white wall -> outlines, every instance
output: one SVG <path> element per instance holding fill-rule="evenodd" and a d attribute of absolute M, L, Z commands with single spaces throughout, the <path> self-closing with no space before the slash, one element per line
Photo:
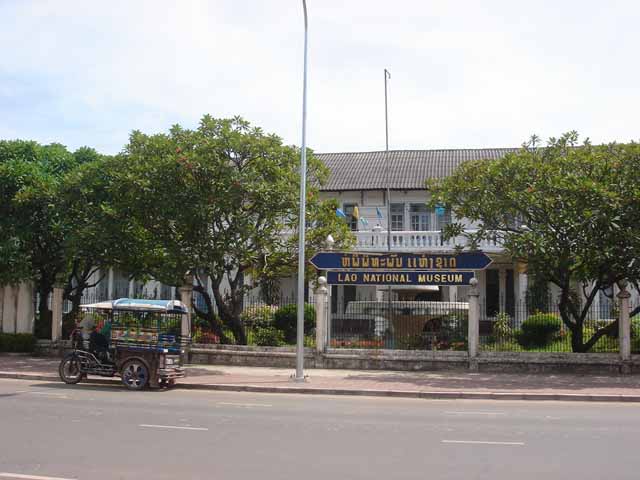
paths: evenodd
<path fill-rule="evenodd" d="M 0 330 L 4 333 L 33 333 L 34 318 L 33 285 L 26 283 L 13 286 L 9 285 L 0 287 Z"/>
<path fill-rule="evenodd" d="M 359 221 L 358 228 L 361 231 L 371 230 L 375 226 L 379 224 L 383 231 L 387 229 L 387 216 L 386 191 L 382 190 L 375 191 L 352 191 L 330 192 L 324 191 L 320 193 L 321 200 L 336 199 L 341 209 L 346 204 L 354 204 L 358 205 L 360 216 L 366 219 L 369 225 L 365 226 Z M 414 203 L 419 204 L 424 204 L 429 200 L 430 196 L 426 190 L 391 190 L 391 203 L 405 203 L 405 209 L 404 215 L 405 225 L 404 230 L 410 230 L 410 204 Z M 435 230 L 436 221 L 434 213 L 432 214 L 431 223 L 432 230 Z M 380 210 L 382 214 L 382 219 L 378 219 L 376 208 Z M 463 221 L 464 224 L 472 227 L 471 222 Z"/>

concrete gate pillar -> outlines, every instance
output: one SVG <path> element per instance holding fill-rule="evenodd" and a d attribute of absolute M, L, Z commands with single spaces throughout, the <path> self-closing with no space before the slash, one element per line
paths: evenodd
<path fill-rule="evenodd" d="M 53 289 L 51 305 L 52 317 L 51 340 L 54 342 L 61 340 L 62 334 L 63 308 L 63 295 L 64 287 L 61 283 L 56 283 Z"/>
<path fill-rule="evenodd" d="M 630 320 L 629 313 L 630 315 L 629 300 L 631 295 L 627 290 L 628 281 L 624 280 L 619 283 L 620 291 L 617 295 L 619 302 L 619 343 L 620 357 L 623 363 L 623 368 L 623 372 L 627 373 L 628 367 L 624 365 L 627 362 L 631 361 L 631 349 Z"/>
<path fill-rule="evenodd" d="M 468 330 L 468 343 L 469 365 L 469 369 L 476 372 L 478 368 L 477 355 L 478 357 L 479 335 L 479 321 L 480 313 L 478 280 L 476 278 L 472 278 L 470 282 L 469 299 Z"/>
<path fill-rule="evenodd" d="M 322 353 L 326 351 L 327 343 L 327 330 L 328 324 L 327 319 L 328 305 L 328 294 L 327 281 L 324 276 L 320 276 L 317 281 L 318 285 L 314 293 L 314 297 L 316 316 L 316 353 Z"/>

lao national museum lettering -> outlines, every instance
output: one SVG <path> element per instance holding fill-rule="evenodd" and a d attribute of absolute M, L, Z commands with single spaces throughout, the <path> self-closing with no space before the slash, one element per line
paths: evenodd
<path fill-rule="evenodd" d="M 481 252 L 466 252 L 458 254 L 424 254 L 402 253 L 367 253 L 333 252 L 319 252 L 310 261 L 318 270 L 368 270 L 372 272 L 392 270 L 421 270 L 425 271 L 438 270 L 454 271 L 459 270 L 480 270 L 486 268 L 492 261 L 487 255 Z"/>
<path fill-rule="evenodd" d="M 327 282 L 330 284 L 341 285 L 468 285 L 475 273 L 468 271 L 384 271 L 380 272 L 366 271 L 329 271 L 327 274 Z"/>

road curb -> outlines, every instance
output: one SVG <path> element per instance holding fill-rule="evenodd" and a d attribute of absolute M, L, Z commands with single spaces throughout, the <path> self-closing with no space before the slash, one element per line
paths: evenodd
<path fill-rule="evenodd" d="M 586 394 L 554 393 L 499 392 L 437 391 L 378 390 L 366 389 L 328 388 L 322 387 L 302 386 L 280 387 L 244 384 L 203 384 L 179 382 L 176 387 L 181 389 L 238 392 L 323 395 L 358 396 L 427 399 L 466 399 L 489 400 L 563 401 L 598 402 L 622 402 L 627 403 L 640 402 L 640 395 Z M 13 372 L 0 372 L 0 378 L 42 381 L 61 381 L 57 375 Z M 120 384 L 118 380 L 91 378 L 85 383 L 100 384 Z"/>

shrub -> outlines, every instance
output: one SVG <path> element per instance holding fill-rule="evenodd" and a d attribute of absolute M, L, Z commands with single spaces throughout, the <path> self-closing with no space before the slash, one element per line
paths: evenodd
<path fill-rule="evenodd" d="M 295 343 L 296 339 L 297 323 L 297 305 L 293 304 L 289 304 L 282 307 L 277 310 L 274 315 L 274 326 L 283 332 L 287 343 Z M 316 321 L 315 309 L 313 305 L 305 304 L 304 313 L 304 334 L 310 334 L 315 327 L 315 319 Z"/>
<path fill-rule="evenodd" d="M 213 344 L 220 344 L 220 338 L 212 332 L 198 329 L 193 332 L 192 337 L 192 343 Z"/>
<path fill-rule="evenodd" d="M 241 321 L 245 326 L 262 327 L 268 327 L 273 325 L 274 315 L 277 310 L 276 306 L 262 304 L 264 305 L 253 305 L 246 308 L 241 315 Z"/>
<path fill-rule="evenodd" d="M 403 336 L 396 339 L 396 348 L 403 350 L 418 350 L 425 349 L 427 341 L 421 334 L 415 334 L 411 335 Z"/>
<path fill-rule="evenodd" d="M 630 322 L 631 328 L 631 335 L 632 339 L 640 339 L 640 315 L 637 315 L 632 318 Z"/>
<path fill-rule="evenodd" d="M 12 334 L 4 333 L 0 333 L 0 352 L 21 352 L 30 353 L 35 351 L 36 343 L 36 338 L 33 334 L 25 333 Z"/>
<path fill-rule="evenodd" d="M 553 314 L 539 313 L 531 316 L 521 324 L 521 331 L 518 336 L 517 340 L 520 345 L 525 348 L 536 347 L 544 347 L 549 345 L 558 335 L 561 330 L 562 322 L 558 316 Z"/>
<path fill-rule="evenodd" d="M 466 342 L 468 331 L 468 316 L 460 313 L 451 313 L 442 318 L 439 331 L 438 332 L 438 339 L 441 340 L 451 342 Z"/>
<path fill-rule="evenodd" d="M 510 341 L 513 337 L 513 331 L 510 325 L 511 323 L 511 318 L 506 312 L 502 312 L 497 315 L 496 320 L 493 325 L 493 334 L 495 338 L 498 342 Z"/>
<path fill-rule="evenodd" d="M 284 333 L 274 327 L 257 327 L 253 334 L 254 341 L 257 346 L 281 346 L 285 344 L 285 340 Z"/>

